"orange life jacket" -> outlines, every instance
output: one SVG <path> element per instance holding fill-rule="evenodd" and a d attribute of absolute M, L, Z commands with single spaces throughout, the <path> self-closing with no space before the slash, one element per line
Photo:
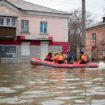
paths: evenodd
<path fill-rule="evenodd" d="M 59 54 L 55 55 L 53 59 L 55 60 L 53 61 L 58 61 L 57 57 L 58 59 L 58 55 Z"/>
<path fill-rule="evenodd" d="M 81 60 L 86 62 L 87 61 L 87 57 L 84 53 L 81 57 Z"/>
<path fill-rule="evenodd" d="M 58 54 L 57 61 L 64 61 L 64 56 L 60 54 L 59 56 Z"/>

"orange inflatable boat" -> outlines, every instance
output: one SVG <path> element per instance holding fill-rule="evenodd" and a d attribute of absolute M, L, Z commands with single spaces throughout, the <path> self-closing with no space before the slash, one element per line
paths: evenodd
<path fill-rule="evenodd" d="M 97 68 L 98 66 L 98 64 L 93 63 L 81 64 L 77 63 L 71 64 L 67 64 L 63 63 L 65 64 L 60 64 L 52 62 L 46 61 L 40 59 L 34 58 L 31 59 L 31 64 L 33 65 L 44 66 L 48 66 L 58 68 Z"/>

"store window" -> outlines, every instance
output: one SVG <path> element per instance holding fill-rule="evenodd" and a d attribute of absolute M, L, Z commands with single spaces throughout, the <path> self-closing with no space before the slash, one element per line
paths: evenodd
<path fill-rule="evenodd" d="M 16 46 L 0 46 L 0 58 L 16 58 Z"/>

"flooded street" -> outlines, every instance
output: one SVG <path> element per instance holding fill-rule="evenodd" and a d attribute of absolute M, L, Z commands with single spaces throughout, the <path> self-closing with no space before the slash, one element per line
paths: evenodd
<path fill-rule="evenodd" d="M 45 67 L 37 66 L 33 66 L 29 64 L 1 64 L 0 67 L 0 105 L 105 105 L 105 69 L 64 69 Z"/>

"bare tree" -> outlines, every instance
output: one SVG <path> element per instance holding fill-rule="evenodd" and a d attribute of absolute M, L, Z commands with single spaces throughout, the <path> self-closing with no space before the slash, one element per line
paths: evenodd
<path fill-rule="evenodd" d="M 77 51 L 77 49 L 78 47 L 81 51 L 81 34 L 82 30 L 81 25 L 81 18 L 82 14 L 81 16 L 81 11 L 78 9 L 75 10 L 71 12 L 72 15 L 70 19 L 69 26 L 69 39 L 70 49 L 74 54 L 76 60 Z M 86 26 L 88 26 L 94 22 L 93 19 L 92 14 L 88 12 L 86 14 Z"/>

